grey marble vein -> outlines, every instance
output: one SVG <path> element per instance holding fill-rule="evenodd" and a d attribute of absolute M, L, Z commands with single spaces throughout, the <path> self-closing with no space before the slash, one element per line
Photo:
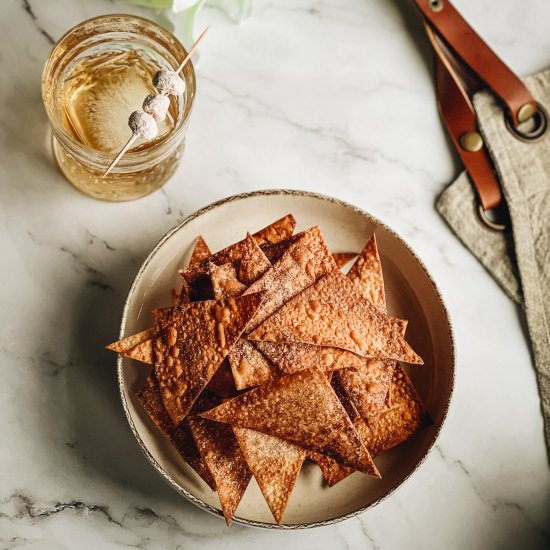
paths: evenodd
<path fill-rule="evenodd" d="M 434 178 L 426 168 L 419 168 L 405 163 L 401 157 L 391 155 L 377 147 L 366 147 L 355 144 L 340 130 L 336 128 L 313 127 L 301 123 L 293 119 L 263 102 L 256 97 L 232 91 L 229 87 L 208 77 L 203 79 L 221 89 L 228 97 L 220 99 L 209 96 L 213 101 L 224 104 L 227 100 L 245 110 L 248 115 L 256 117 L 261 116 L 272 119 L 318 138 L 327 139 L 338 148 L 340 154 L 347 160 L 353 159 L 369 163 L 383 162 L 397 166 L 409 173 L 416 173 L 433 182 Z"/>
<path fill-rule="evenodd" d="M 182 209 L 178 208 L 174 208 L 172 205 L 172 200 L 166 189 L 162 188 L 160 191 L 165 201 L 165 206 L 164 211 L 167 216 L 171 216 L 175 213 L 180 219 L 184 217 Z"/>
<path fill-rule="evenodd" d="M 485 504 L 490 506 L 494 512 L 504 509 L 520 514 L 523 520 L 536 529 L 538 533 L 542 536 L 544 540 L 550 543 L 550 530 L 548 526 L 544 527 L 536 524 L 526 509 L 524 505 L 519 502 L 499 497 L 488 497 L 483 494 L 480 489 L 475 478 L 462 460 L 449 458 L 443 451 L 439 444 L 434 447 L 442 459 L 447 465 L 456 467 L 470 480 L 471 486 L 477 497 Z"/>
<path fill-rule="evenodd" d="M 26 13 L 29 15 L 35 26 L 42 36 L 44 36 L 48 42 L 52 45 L 56 42 L 54 39 L 40 24 L 33 10 L 29 0 L 23 0 L 23 7 Z"/>

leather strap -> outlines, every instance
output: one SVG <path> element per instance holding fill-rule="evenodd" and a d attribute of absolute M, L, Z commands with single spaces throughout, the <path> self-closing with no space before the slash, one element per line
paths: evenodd
<path fill-rule="evenodd" d="M 414 0 L 426 19 L 437 34 L 453 52 L 458 57 L 504 102 L 508 109 L 515 126 L 524 121 L 537 112 L 537 106 L 530 92 L 518 77 L 513 73 L 468 24 L 448 0 Z"/>
<path fill-rule="evenodd" d="M 430 27 L 426 24 L 426 30 L 435 54 L 435 84 L 439 110 L 442 117 L 445 122 L 454 145 L 468 172 L 476 190 L 483 210 L 489 210 L 498 206 L 502 200 L 502 195 L 500 185 L 487 150 L 484 145 L 477 151 L 467 151 L 460 142 L 461 136 L 469 132 L 478 132 L 476 115 L 463 81 L 464 77 L 441 46 Z M 478 85 L 470 79 L 470 89 L 478 89 Z"/>

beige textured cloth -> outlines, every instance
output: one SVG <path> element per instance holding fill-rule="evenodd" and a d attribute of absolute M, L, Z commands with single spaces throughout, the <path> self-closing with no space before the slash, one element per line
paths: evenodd
<path fill-rule="evenodd" d="M 547 449 L 550 460 L 550 129 L 539 141 L 526 143 L 518 139 L 506 127 L 502 109 L 493 95 L 488 92 L 481 92 L 474 97 L 474 104 L 478 117 L 481 132 L 495 165 L 509 209 L 512 231 L 498 232 L 488 229 L 479 219 L 474 206 L 474 193 L 467 173 L 463 173 L 440 197 L 437 203 L 437 209 L 464 243 L 488 270 L 511 298 L 523 306 L 531 341 L 545 426 Z M 525 83 L 537 101 L 550 110 L 550 69 L 525 79 Z"/>

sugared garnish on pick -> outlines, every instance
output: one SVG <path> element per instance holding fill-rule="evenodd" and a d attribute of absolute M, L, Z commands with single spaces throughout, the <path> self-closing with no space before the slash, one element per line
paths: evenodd
<path fill-rule="evenodd" d="M 185 82 L 179 75 L 208 31 L 208 26 L 201 34 L 191 48 L 179 67 L 174 71 L 164 68 L 157 71 L 152 81 L 153 85 L 158 93 L 149 94 L 145 99 L 142 106 L 143 110 L 138 109 L 130 114 L 128 124 L 132 132 L 132 136 L 113 160 L 103 175 L 103 177 L 107 176 L 130 148 L 136 139 L 141 138 L 148 141 L 154 138 L 158 133 L 157 121 L 162 121 L 166 117 L 170 104 L 169 95 L 182 96 L 185 90 Z"/>

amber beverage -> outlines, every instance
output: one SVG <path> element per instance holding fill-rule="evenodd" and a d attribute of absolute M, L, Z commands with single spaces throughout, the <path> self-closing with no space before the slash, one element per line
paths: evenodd
<path fill-rule="evenodd" d="M 156 138 L 150 141 L 137 140 L 108 176 L 103 175 L 110 163 L 131 136 L 128 120 L 130 113 L 141 108 L 144 98 L 155 91 L 152 84 L 152 76 L 161 68 L 175 69 L 186 56 L 186 50 L 172 34 L 151 21 L 130 15 L 108 15 L 88 20 L 74 27 L 55 45 L 46 62 L 42 82 L 42 94 L 52 129 L 53 153 L 61 171 L 70 183 L 84 193 L 95 198 L 112 201 L 132 200 L 147 195 L 162 186 L 172 175 L 180 162 L 184 148 L 184 135 L 195 98 L 195 76 L 192 64 L 188 62 L 180 74 L 186 84 L 184 96 L 179 97 L 170 96 L 170 107 L 166 119 L 158 124 L 159 132 Z"/>

